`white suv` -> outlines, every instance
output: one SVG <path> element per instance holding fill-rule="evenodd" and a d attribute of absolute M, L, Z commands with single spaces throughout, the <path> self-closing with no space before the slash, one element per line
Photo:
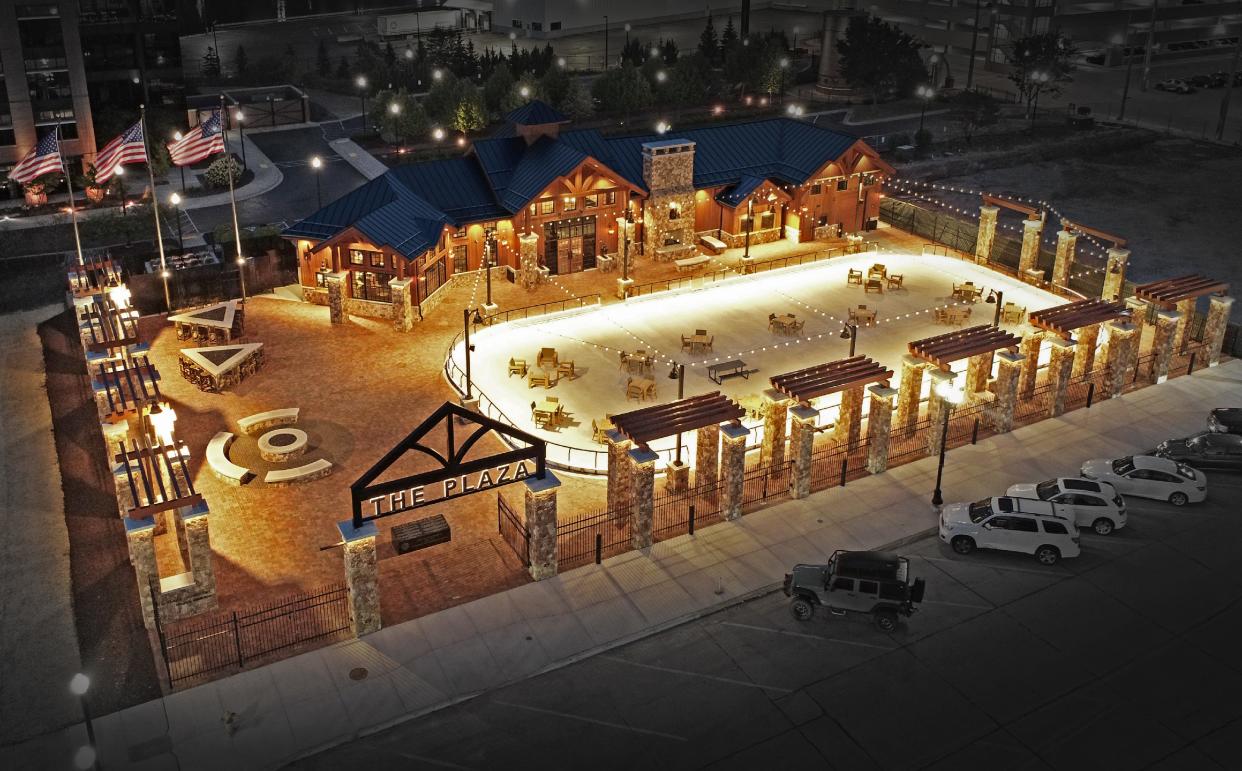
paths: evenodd
<path fill-rule="evenodd" d="M 942 510 L 938 531 L 940 539 L 948 544 L 959 554 L 968 554 L 978 548 L 985 548 L 1020 552 L 1034 555 L 1041 564 L 1054 565 L 1063 557 L 1072 558 L 1080 555 L 1079 532 L 1072 515 L 1058 504 L 1034 499 L 1000 496 L 969 503 L 948 504 Z"/>
<path fill-rule="evenodd" d="M 1111 483 L 1078 478 L 1059 478 L 1036 483 L 1017 484 L 1010 486 L 1006 492 L 1008 496 L 1023 498 L 1034 498 L 1059 504 L 1072 514 L 1077 525 L 1081 528 L 1090 528 L 1100 535 L 1107 535 L 1114 530 L 1125 527 L 1127 519 L 1125 503 Z"/>

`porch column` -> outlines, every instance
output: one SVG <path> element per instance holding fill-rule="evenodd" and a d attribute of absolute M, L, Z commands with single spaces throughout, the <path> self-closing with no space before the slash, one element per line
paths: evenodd
<path fill-rule="evenodd" d="M 1209 354 L 1209 366 L 1215 367 L 1219 364 L 1225 333 L 1234 298 L 1226 296 L 1211 296 L 1209 303 L 1208 313 L 1206 318 L 1203 338 Z"/>
<path fill-rule="evenodd" d="M 1078 237 L 1077 233 L 1062 228 L 1057 234 L 1056 253 L 1051 280 L 1053 286 L 1068 288 L 1069 284 L 1070 272 L 1076 256 L 1076 244 Z"/>
<path fill-rule="evenodd" d="M 720 446 L 720 427 L 717 423 L 698 429 L 696 437 L 696 454 L 694 478 L 694 485 L 700 486 L 716 482 L 718 477 Z"/>
<path fill-rule="evenodd" d="M 1111 301 L 1120 300 L 1124 287 L 1125 274 L 1130 251 L 1124 248 L 1112 247 L 1107 250 L 1107 263 L 1101 295 L 1102 299 Z"/>
<path fill-rule="evenodd" d="M 679 463 L 675 461 L 671 461 L 667 466 L 665 472 L 667 491 L 674 492 L 683 492 L 688 489 L 690 480 L 689 465 L 683 461 Z"/>
<path fill-rule="evenodd" d="M 1110 397 L 1119 396 L 1132 377 L 1137 359 L 1137 337 L 1135 328 L 1129 323 L 1113 321 L 1108 324 L 1107 359 L 1108 363 L 1108 393 Z"/>
<path fill-rule="evenodd" d="M 1175 332 L 1174 340 L 1174 344 L 1176 351 L 1180 352 L 1184 350 L 1186 343 L 1186 338 L 1189 324 L 1195 313 L 1196 300 L 1192 298 L 1176 302 L 1176 310 L 1180 315 Z"/>
<path fill-rule="evenodd" d="M 126 517 L 123 518 L 131 564 L 135 573 L 142 615 L 146 628 L 153 629 L 156 624 L 152 605 L 155 600 L 152 596 L 151 587 L 151 580 L 154 576 L 157 592 L 159 585 L 158 570 L 154 545 L 155 519 L 151 518 L 137 520 Z"/>
<path fill-rule="evenodd" d="M 991 410 L 991 424 L 996 433 L 1004 433 L 1012 430 L 1014 411 L 1016 406 L 1018 390 L 1018 381 L 1024 358 L 1021 354 L 1003 351 L 996 354 L 997 372 L 995 387 L 996 398 Z"/>
<path fill-rule="evenodd" d="M 1097 346 L 1099 341 L 1100 324 L 1092 324 L 1075 330 L 1075 336 L 1077 344 L 1072 372 L 1072 377 L 1079 378 L 1092 370 Z"/>
<path fill-rule="evenodd" d="M 977 399 L 976 394 L 986 391 L 992 368 L 993 352 L 988 352 L 969 357 L 965 377 L 964 391 L 967 401 L 973 401 Z"/>
<path fill-rule="evenodd" d="M 788 419 L 788 409 L 794 403 L 788 396 L 774 389 L 768 389 L 763 392 L 763 399 L 765 406 L 764 433 L 760 461 L 762 465 L 781 464 L 785 459 L 786 426 Z"/>
<path fill-rule="evenodd" d="M 200 503 L 190 509 L 182 518 L 182 522 L 190 565 L 190 569 L 196 589 L 195 612 L 199 612 L 216 607 L 216 579 L 214 574 L 213 555 L 210 541 L 209 522 L 209 507 L 204 503 Z"/>
<path fill-rule="evenodd" d="M 901 377 L 897 399 L 897 414 L 896 421 L 898 430 L 909 434 L 918 420 L 919 406 L 922 384 L 923 373 L 929 366 L 926 362 L 906 354 L 902 359 L 901 368 Z"/>
<path fill-rule="evenodd" d="M 868 434 L 868 457 L 866 465 L 868 472 L 872 474 L 882 473 L 887 469 L 888 455 L 891 434 L 893 409 L 899 391 L 885 386 L 876 385 L 869 387 Z"/>
<path fill-rule="evenodd" d="M 628 454 L 632 443 L 615 430 L 608 430 L 605 435 L 608 451 L 607 486 L 607 507 L 610 512 L 619 512 L 630 500 L 630 467 Z"/>
<path fill-rule="evenodd" d="M 727 424 L 720 427 L 722 441 L 721 464 L 721 473 L 723 484 L 723 499 L 721 505 L 722 516 L 727 520 L 737 519 L 741 515 L 744 479 L 745 475 L 745 446 L 749 431 L 741 425 Z"/>
<path fill-rule="evenodd" d="M 1042 219 L 1026 219 L 1023 223 L 1023 236 L 1020 249 L 1018 271 L 1020 279 L 1029 283 L 1031 279 L 1027 272 L 1038 270 L 1038 261 L 1040 250 L 1040 243 L 1044 224 Z"/>
<path fill-rule="evenodd" d="M 325 274 L 325 282 L 327 290 L 328 303 L 331 324 L 342 324 L 348 322 L 348 317 L 344 310 L 343 301 L 344 297 L 343 290 L 346 274 L 342 272 Z"/>
<path fill-rule="evenodd" d="M 1031 398 L 1035 390 L 1039 359 L 1044 336 L 1042 332 L 1027 332 L 1023 337 L 1020 346 L 1020 353 L 1024 357 L 1019 378 L 1019 392 L 1023 398 Z"/>
<path fill-rule="evenodd" d="M 530 574 L 533 580 L 541 580 L 555 576 L 558 570 L 557 536 L 557 492 L 561 481 L 548 469 L 543 479 L 529 477 L 525 479 L 525 518 L 529 536 Z"/>
<path fill-rule="evenodd" d="M 377 631 L 381 628 L 380 599 L 378 588 L 378 567 L 376 549 L 377 528 L 373 522 L 366 522 L 359 528 L 355 528 L 351 519 L 337 523 L 344 545 L 345 575 L 350 605 L 350 621 L 353 632 L 357 637 Z"/>
<path fill-rule="evenodd" d="M 407 278 L 390 280 L 389 284 L 393 309 L 393 329 L 399 332 L 407 332 L 412 329 L 414 316 L 411 285 L 414 279 Z"/>
<path fill-rule="evenodd" d="M 519 280 L 522 287 L 529 290 L 536 286 L 539 280 L 538 237 L 535 233 L 524 233 L 519 236 Z"/>
<path fill-rule="evenodd" d="M 1173 344 L 1174 336 L 1181 314 L 1175 311 L 1162 311 L 1157 314 L 1152 347 L 1153 358 L 1151 368 L 1151 375 L 1153 383 L 1161 383 L 1166 380 L 1174 348 Z"/>
<path fill-rule="evenodd" d="M 1048 381 L 1051 388 L 1051 397 L 1049 411 L 1049 417 L 1055 417 L 1064 413 L 1065 407 L 1065 401 L 1075 355 L 1075 342 L 1071 340 L 1065 340 L 1058 337 L 1049 337 L 1050 359 L 1048 367 Z"/>
<path fill-rule="evenodd" d="M 1134 325 L 1140 340 L 1140 347 L 1142 337 L 1147 324 L 1147 319 L 1151 306 L 1148 302 L 1137 297 L 1130 297 L 1125 300 L 1126 307 L 1130 314 L 1130 323 Z"/>
<path fill-rule="evenodd" d="M 622 274 L 617 280 L 616 296 L 623 300 L 628 297 L 628 293 L 634 282 L 633 278 L 628 278 L 623 264 L 627 258 L 627 249 L 629 254 L 630 265 L 632 266 L 634 257 L 639 253 L 637 245 L 634 240 L 636 223 L 628 220 L 624 215 L 616 218 L 618 234 L 618 251 L 615 258 L 619 261 L 616 269 Z"/>
<path fill-rule="evenodd" d="M 952 384 L 956 378 L 956 373 L 936 369 L 930 372 L 931 384 L 928 400 L 929 426 L 926 437 L 928 455 L 936 455 L 940 453 L 941 446 L 943 411 L 952 408 L 947 400 L 937 394 L 937 388 L 943 384 Z"/>
<path fill-rule="evenodd" d="M 977 238 L 975 250 L 975 261 L 980 264 L 986 264 L 990 259 L 994 241 L 999 211 L 998 207 L 990 205 L 982 205 L 980 211 Z"/>
<path fill-rule="evenodd" d="M 632 493 L 630 508 L 632 547 L 637 550 L 649 548 L 653 542 L 654 472 L 658 455 L 650 450 L 642 447 L 638 447 L 628 452 L 630 467 L 630 485 Z"/>
<path fill-rule="evenodd" d="M 793 455 L 792 467 L 789 479 L 789 493 L 791 498 L 798 499 L 804 498 L 810 495 L 812 454 L 815 434 L 815 424 L 818 414 L 812 407 L 800 405 L 790 409 L 791 421 L 791 451 Z"/>
<path fill-rule="evenodd" d="M 863 393 L 863 385 L 857 385 L 844 390 L 841 395 L 841 402 L 838 413 L 838 418 L 834 428 L 834 440 L 839 444 L 845 444 L 851 451 L 858 445 L 861 433 Z"/>

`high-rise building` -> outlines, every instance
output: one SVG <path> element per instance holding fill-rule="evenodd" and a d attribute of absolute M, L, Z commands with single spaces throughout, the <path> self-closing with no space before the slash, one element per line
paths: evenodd
<path fill-rule="evenodd" d="M 135 108 L 140 104 L 180 107 L 183 92 L 177 0 L 79 0 L 83 60 L 91 99 L 98 112 L 106 106 Z"/>

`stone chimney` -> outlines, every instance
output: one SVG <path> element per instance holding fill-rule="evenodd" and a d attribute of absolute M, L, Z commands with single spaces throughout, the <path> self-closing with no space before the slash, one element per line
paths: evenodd
<path fill-rule="evenodd" d="M 645 254 L 659 260 L 662 247 L 680 244 L 688 251 L 694 247 L 695 195 L 693 180 L 695 142 L 683 139 L 668 139 L 642 144 L 643 178 L 649 191 L 644 214 Z"/>

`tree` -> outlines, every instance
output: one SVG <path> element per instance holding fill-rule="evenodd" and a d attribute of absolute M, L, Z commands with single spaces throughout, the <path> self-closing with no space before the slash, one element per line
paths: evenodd
<path fill-rule="evenodd" d="M 582 120 L 590 117 L 594 111 L 594 103 L 590 95 L 577 78 L 570 81 L 569 89 L 560 108 L 567 116 L 575 120 Z"/>
<path fill-rule="evenodd" d="M 484 82 L 483 89 L 483 100 L 486 108 L 492 115 L 499 115 L 503 113 L 510 94 L 514 87 L 514 81 L 508 65 L 502 61 L 494 67 L 491 73 Z"/>
<path fill-rule="evenodd" d="M 397 64 L 397 55 L 390 41 L 385 44 L 384 57 L 384 62 L 386 67 L 389 72 L 393 72 L 396 68 Z"/>
<path fill-rule="evenodd" d="M 325 40 L 320 37 L 317 50 L 317 71 L 320 76 L 325 78 L 331 76 L 331 64 Z"/>
<path fill-rule="evenodd" d="M 346 56 L 342 55 L 339 60 L 336 70 L 335 75 L 338 79 L 346 80 L 349 76 L 350 69 L 348 60 Z"/>
<path fill-rule="evenodd" d="M 246 52 L 242 45 L 238 45 L 236 51 L 234 62 L 235 74 L 236 78 L 244 78 L 247 74 L 248 60 Z"/>
<path fill-rule="evenodd" d="M 458 79 L 450 72 L 444 72 L 438 80 L 434 80 L 433 84 L 423 102 L 423 106 L 428 116 L 434 123 L 443 124 L 452 123 L 457 102 L 456 93 Z"/>
<path fill-rule="evenodd" d="M 700 36 L 698 47 L 698 53 L 704 57 L 708 62 L 716 62 L 719 52 L 719 44 L 716 32 L 711 15 L 709 13 L 705 27 Z"/>
<path fill-rule="evenodd" d="M 562 67 L 553 66 L 546 71 L 539 81 L 539 91 L 547 102 L 558 109 L 562 109 L 573 79 L 569 75 Z"/>
<path fill-rule="evenodd" d="M 676 63 L 679 53 L 676 42 L 670 38 L 662 41 L 659 46 L 660 57 L 666 65 L 670 66 Z"/>
<path fill-rule="evenodd" d="M 646 59 L 648 51 L 641 41 L 635 36 L 628 41 L 622 48 L 621 57 L 622 64 L 629 63 L 637 67 L 642 65 Z"/>
<path fill-rule="evenodd" d="M 999 107 L 993 97 L 986 93 L 974 90 L 960 92 L 951 99 L 950 106 L 950 118 L 961 127 L 964 138 L 969 145 L 975 132 L 979 127 L 996 123 Z"/>
<path fill-rule="evenodd" d="M 720 41 L 720 50 L 722 55 L 727 54 L 738 47 L 740 41 L 737 33 L 734 27 L 732 18 L 730 15 L 727 19 L 726 25 L 722 33 Z"/>
<path fill-rule="evenodd" d="M 1029 116 L 1034 101 L 1044 92 L 1054 96 L 1061 93 L 1063 84 L 1073 81 L 1069 74 L 1075 70 L 1073 59 L 1078 53 L 1070 41 L 1056 33 L 1051 32 L 1026 36 L 1015 40 L 1004 50 L 1010 67 L 1008 78 L 1017 86 L 1019 95 L 1026 102 L 1026 110 Z"/>
<path fill-rule="evenodd" d="M 467 133 L 480 129 L 486 125 L 486 116 L 481 95 L 476 87 L 467 81 L 461 80 L 455 94 L 456 100 L 451 121 L 452 127 L 460 132 Z"/>
<path fill-rule="evenodd" d="M 427 115 L 422 105 L 403 87 L 394 91 L 382 90 L 376 95 L 370 116 L 371 122 L 387 142 L 404 141 L 412 138 L 425 136 L 429 126 Z M 393 110 L 394 104 L 397 109 Z"/>
<path fill-rule="evenodd" d="M 845 35 L 839 42 L 838 48 L 842 74 L 851 86 L 869 91 L 874 102 L 891 95 L 907 95 L 918 84 L 927 80 L 928 76 L 919 51 L 924 46 L 920 41 L 896 27 L 872 16 L 857 16 L 850 19 Z"/>
<path fill-rule="evenodd" d="M 610 70 L 595 80 L 592 89 L 592 95 L 596 101 L 610 111 L 624 114 L 627 121 L 631 113 L 643 110 L 652 104 L 652 92 L 648 81 L 632 63 L 627 62 L 619 68 Z"/>
<path fill-rule="evenodd" d="M 214 47 L 208 46 L 205 53 L 202 58 L 202 72 L 205 77 L 213 79 L 220 77 L 221 68 L 219 55 Z"/>

